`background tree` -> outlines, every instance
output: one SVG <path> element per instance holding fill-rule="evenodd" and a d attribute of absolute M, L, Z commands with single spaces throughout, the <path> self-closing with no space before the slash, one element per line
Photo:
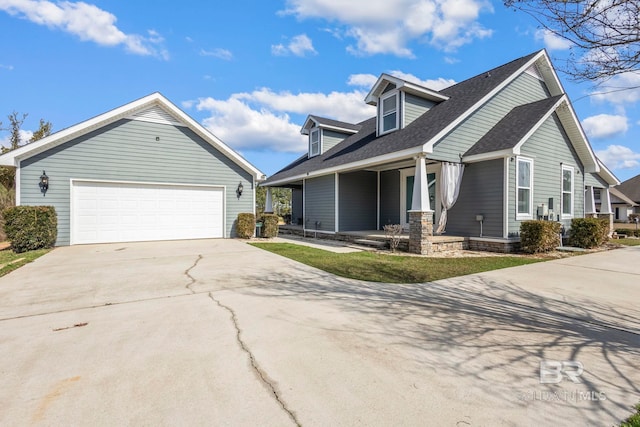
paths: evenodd
<path fill-rule="evenodd" d="M 27 144 L 43 138 L 51 134 L 52 124 L 40 118 L 39 127 L 26 142 L 22 140 L 22 126 L 28 114 L 20 114 L 14 111 L 7 116 L 9 120 L 9 126 L 6 128 L 2 127 L 2 122 L 0 122 L 0 131 L 9 131 L 9 147 L 1 147 L 2 154 L 8 152 Z M 0 208 L 15 205 L 15 168 L 2 166 L 0 169 L 0 184 L 3 188 L 0 191 Z"/>
<path fill-rule="evenodd" d="M 291 214 L 291 189 L 271 187 L 271 191 L 274 211 L 274 213 L 280 216 Z M 258 217 L 264 214 L 266 198 L 266 187 L 258 187 L 256 193 L 256 210 Z"/>
<path fill-rule="evenodd" d="M 569 58 L 559 69 L 578 81 L 593 81 L 597 83 L 619 74 L 640 71 L 640 0 L 521 0 L 504 0 L 505 5 L 529 14 L 537 20 L 544 30 L 571 43 Z"/>

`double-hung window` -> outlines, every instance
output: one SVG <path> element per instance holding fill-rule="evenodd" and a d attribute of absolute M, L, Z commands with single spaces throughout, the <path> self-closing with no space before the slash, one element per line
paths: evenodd
<path fill-rule="evenodd" d="M 310 157 L 318 155 L 320 152 L 320 129 L 315 129 L 310 132 Z"/>
<path fill-rule="evenodd" d="M 380 134 L 381 134 L 395 130 L 399 127 L 398 117 L 399 119 L 398 108 L 398 93 L 396 92 L 381 98 L 380 127 Z"/>
<path fill-rule="evenodd" d="M 516 219 L 531 219 L 533 216 L 532 210 L 533 188 L 533 160 L 529 159 L 517 158 L 516 175 L 517 184 L 516 203 Z"/>
<path fill-rule="evenodd" d="M 563 165 L 562 168 L 562 217 L 565 218 L 569 218 L 573 217 L 573 205 L 574 183 L 574 168 L 570 166 Z"/>

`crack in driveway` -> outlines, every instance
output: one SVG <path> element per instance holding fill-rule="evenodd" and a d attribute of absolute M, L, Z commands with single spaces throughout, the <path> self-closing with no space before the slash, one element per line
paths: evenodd
<path fill-rule="evenodd" d="M 197 258 L 194 262 L 193 265 L 186 270 L 184 272 L 184 276 L 185 275 L 190 279 L 190 283 L 189 283 L 184 287 L 188 290 L 193 294 L 197 293 L 192 289 L 191 290 L 191 286 L 195 284 L 197 280 L 192 276 L 191 277 L 190 271 L 195 268 L 198 264 L 203 258 L 203 257 L 200 253 Z"/>
<path fill-rule="evenodd" d="M 242 340 L 241 333 L 242 332 L 239 326 L 237 316 L 234 310 L 230 307 L 223 304 L 218 300 L 214 298 L 213 293 L 209 292 L 210 299 L 223 309 L 230 313 L 231 319 L 232 322 L 236 331 L 236 339 L 241 349 L 248 355 L 251 366 L 258 376 L 261 381 L 267 386 L 280 406 L 288 415 L 295 425 L 300 427 L 301 425 L 294 412 L 289 408 L 280 395 L 272 382 L 256 361 L 255 357 L 244 341 Z"/>

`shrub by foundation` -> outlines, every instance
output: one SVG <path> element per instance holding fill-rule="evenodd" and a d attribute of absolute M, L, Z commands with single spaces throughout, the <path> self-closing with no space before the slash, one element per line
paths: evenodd
<path fill-rule="evenodd" d="M 262 237 L 266 238 L 270 238 L 277 237 L 278 231 L 279 216 L 274 214 L 264 214 L 262 218 L 262 224 L 263 222 L 262 231 Z"/>
<path fill-rule="evenodd" d="M 16 206 L 7 208 L 2 212 L 4 219 L 4 231 L 8 239 L 11 243 L 12 250 L 17 253 L 52 247 L 57 239 L 57 215 L 54 207 L 50 206 Z"/>
<path fill-rule="evenodd" d="M 236 226 L 236 233 L 239 238 L 249 239 L 253 236 L 256 228 L 256 224 L 255 215 L 252 213 L 239 213 L 238 216 Z"/>
<path fill-rule="evenodd" d="M 589 249 L 600 246 L 608 240 L 609 225 L 609 221 L 605 219 L 593 218 L 576 218 L 571 221 L 571 227 L 569 240 L 569 244 L 572 246 Z"/>
<path fill-rule="evenodd" d="M 537 220 L 523 222 L 520 227 L 520 245 L 523 252 L 534 254 L 537 253 L 549 252 L 560 246 L 560 236 L 561 224 L 556 222 Z"/>

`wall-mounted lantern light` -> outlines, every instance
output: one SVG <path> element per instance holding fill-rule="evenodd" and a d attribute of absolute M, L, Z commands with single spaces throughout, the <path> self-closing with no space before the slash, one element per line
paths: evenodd
<path fill-rule="evenodd" d="M 43 169 L 43 173 L 40 177 L 39 187 L 40 187 L 42 193 L 46 193 L 49 187 L 49 177 L 47 176 L 45 171 Z"/>
<path fill-rule="evenodd" d="M 243 191 L 243 185 L 241 181 L 238 185 L 236 192 L 238 197 L 238 198 L 242 195 Z"/>

